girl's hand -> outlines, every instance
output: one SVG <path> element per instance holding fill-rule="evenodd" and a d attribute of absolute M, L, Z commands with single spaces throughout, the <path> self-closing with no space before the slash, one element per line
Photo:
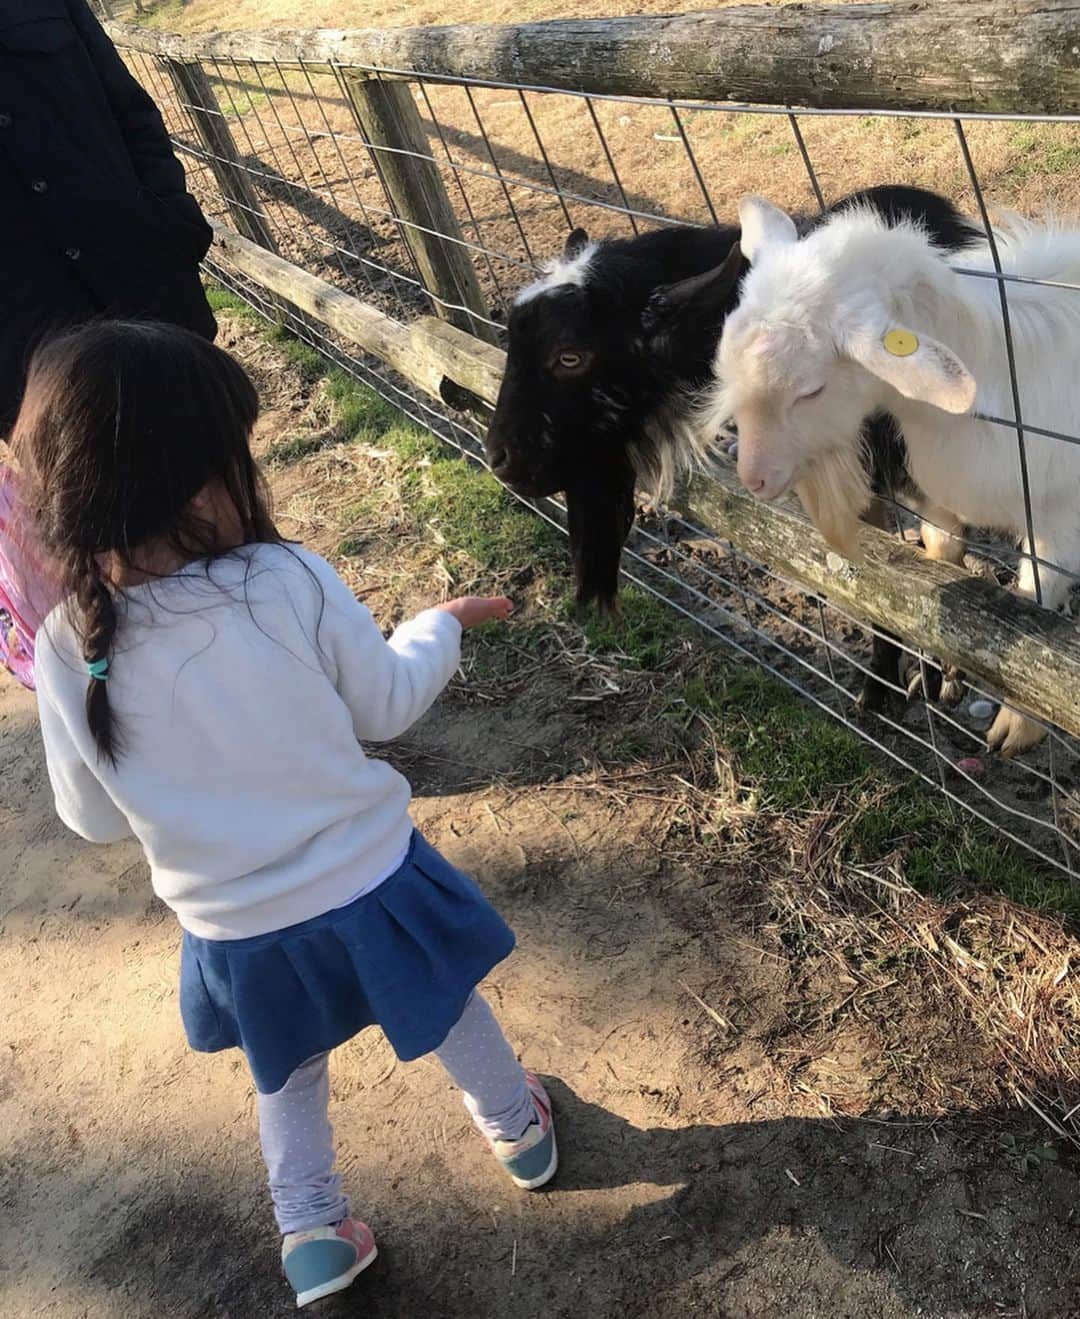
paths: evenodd
<path fill-rule="evenodd" d="M 513 608 L 513 603 L 508 597 L 464 597 L 451 600 L 436 606 L 456 617 L 463 630 L 493 620 L 506 620 Z"/>

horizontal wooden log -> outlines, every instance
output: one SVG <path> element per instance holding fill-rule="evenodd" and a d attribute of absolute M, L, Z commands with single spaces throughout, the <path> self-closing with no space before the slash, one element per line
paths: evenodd
<path fill-rule="evenodd" d="M 1073 113 L 1080 102 L 1080 0 L 965 0 L 964 5 L 909 0 L 899 3 L 745 6 L 704 13 L 553 21 L 512 25 L 464 25 L 380 30 L 267 30 L 184 36 L 110 24 L 114 41 L 135 49 L 180 59 L 212 58 L 329 64 L 586 92 L 831 108 Z"/>
<path fill-rule="evenodd" d="M 721 461 L 714 475 L 693 480 L 679 500 L 687 516 L 702 528 L 729 541 L 754 560 L 854 614 L 963 669 L 966 674 L 1024 710 L 1080 736 L 1080 636 L 1075 623 L 950 564 L 928 560 L 918 549 L 869 526 L 859 532 L 866 559 L 856 566 L 833 551 L 794 502 L 767 506 L 749 495 L 740 484 L 733 463 Z"/>
<path fill-rule="evenodd" d="M 953 663 L 1009 701 L 1080 736 L 1080 635 L 1073 623 L 952 565 L 928 560 L 914 547 L 867 526 L 860 533 L 866 561 L 855 567 L 831 550 L 796 504 L 765 505 L 748 495 L 739 482 L 733 465 L 721 459 L 713 476 L 693 480 L 678 501 L 690 518 L 708 532 L 727 539 L 754 560 L 863 619 Z M 229 230 L 217 226 L 213 253 L 358 347 L 378 357 L 433 397 L 441 397 L 447 379 L 490 404 L 495 403 L 506 354 L 431 316 L 406 326 Z"/>
<path fill-rule="evenodd" d="M 422 351 L 431 364 L 437 367 L 444 377 L 494 408 L 505 366 L 506 352 L 433 318 L 424 318 L 410 326 L 416 350 Z M 420 326 L 418 341 L 416 326 Z"/>
<path fill-rule="evenodd" d="M 219 257 L 264 288 L 341 335 L 348 342 L 376 356 L 433 397 L 442 398 L 443 381 L 447 379 L 493 406 L 506 360 L 503 351 L 433 317 L 421 317 L 407 326 L 357 299 L 345 291 L 304 270 L 215 222 L 211 258 Z"/>

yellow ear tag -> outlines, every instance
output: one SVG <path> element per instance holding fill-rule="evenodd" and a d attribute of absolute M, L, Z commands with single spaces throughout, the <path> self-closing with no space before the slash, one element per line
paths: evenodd
<path fill-rule="evenodd" d="M 889 354 L 899 357 L 906 357 L 915 353 L 920 345 L 915 333 L 901 329 L 892 329 L 885 334 L 882 341 L 884 348 Z"/>

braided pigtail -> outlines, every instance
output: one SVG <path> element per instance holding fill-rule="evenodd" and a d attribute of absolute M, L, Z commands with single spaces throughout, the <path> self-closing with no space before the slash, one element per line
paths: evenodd
<path fill-rule="evenodd" d="M 74 575 L 74 594 L 79 613 L 78 629 L 89 674 L 86 702 L 87 720 L 100 757 L 115 765 L 120 740 L 110 707 L 108 688 L 108 669 L 118 622 L 115 598 L 103 575 L 96 555 L 86 554 L 80 556 Z"/>

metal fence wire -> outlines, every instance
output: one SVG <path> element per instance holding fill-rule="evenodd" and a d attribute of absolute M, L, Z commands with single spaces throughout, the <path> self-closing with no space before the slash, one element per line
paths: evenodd
<path fill-rule="evenodd" d="M 882 182 L 922 184 L 950 195 L 989 229 L 987 195 L 1030 215 L 1046 205 L 1079 207 L 1071 167 L 1080 163 L 1080 116 L 821 110 L 588 94 L 490 81 L 423 75 L 412 70 L 217 56 L 177 60 L 126 47 L 117 39 L 134 73 L 157 101 L 206 215 L 271 246 L 284 258 L 403 322 L 434 312 L 490 342 L 498 342 L 513 296 L 579 225 L 595 238 L 677 223 L 708 224 L 733 217 L 740 193 L 759 191 L 792 210 L 810 211 L 855 189 Z M 1074 878 L 1080 866 L 1080 744 L 1053 725 L 1038 748 L 1010 762 L 984 756 L 987 693 L 970 686 L 958 708 L 911 700 L 902 719 L 858 716 L 855 703 L 868 665 L 870 630 L 862 621 L 674 513 L 653 511 L 640 518 L 623 557 L 625 577 L 685 615 L 727 646 L 766 669 L 875 747 L 1048 864 Z M 215 255 L 210 272 L 262 313 L 286 327 L 474 462 L 483 463 L 481 423 L 423 393 Z M 438 179 L 455 221 L 433 230 L 397 205 L 393 167 L 402 166 Z M 1015 547 L 987 532 L 970 538 L 966 567 L 1007 584 L 1015 579 L 1019 558 Z M 354 94 L 359 79 L 384 116 L 399 116 L 393 147 L 372 135 Z M 423 266 L 425 233 L 465 255 L 434 282 Z M 1014 417 L 991 419 L 1015 434 L 1021 471 L 1027 472 L 1022 400 L 1013 370 Z M 997 268 L 964 273 L 997 281 L 1008 334 L 1008 277 Z M 917 537 L 912 511 L 896 507 L 897 535 Z M 907 646 L 917 672 L 937 665 L 933 657 Z M 557 507 L 532 505 L 560 526 Z"/>

